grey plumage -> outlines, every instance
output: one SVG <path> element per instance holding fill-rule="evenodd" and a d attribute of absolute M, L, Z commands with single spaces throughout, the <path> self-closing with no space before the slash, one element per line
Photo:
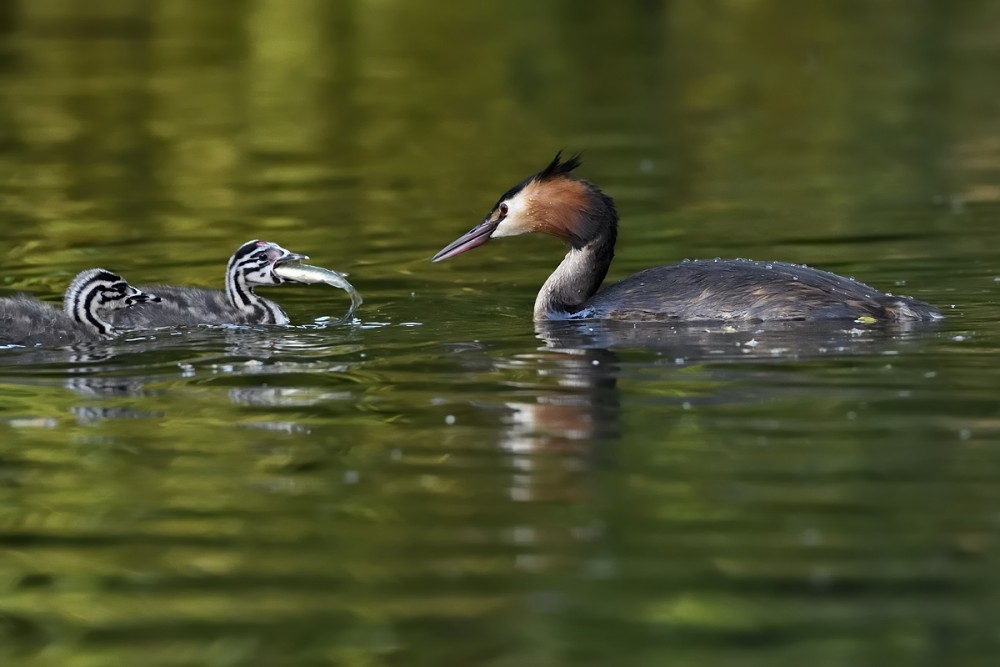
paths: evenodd
<path fill-rule="evenodd" d="M 753 320 L 808 320 L 872 318 L 889 322 L 937 319 L 937 309 L 913 298 L 887 294 L 858 281 L 814 268 L 786 263 L 743 260 L 698 260 L 651 268 L 634 274 L 601 290 L 585 301 L 580 311 L 573 316 L 600 319 L 714 321 Z"/>
<path fill-rule="evenodd" d="M 293 253 L 274 243 L 252 240 L 240 246 L 231 257 L 227 265 L 224 291 L 192 287 L 161 285 L 141 286 L 161 297 L 160 303 L 117 312 L 113 316 L 114 325 L 123 329 L 145 329 L 198 324 L 288 324 L 288 317 L 279 305 L 256 294 L 254 287 L 296 282 L 279 276 L 273 270 L 275 265 L 284 261 L 306 259 L 304 255 Z"/>
<path fill-rule="evenodd" d="M 0 299 L 0 345 L 45 346 L 72 345 L 112 338 L 119 333 L 107 319 L 114 310 L 127 309 L 137 304 L 155 301 L 157 297 L 129 285 L 118 275 L 103 269 L 89 269 L 77 275 L 66 290 L 62 310 L 29 296 L 23 295 Z"/>

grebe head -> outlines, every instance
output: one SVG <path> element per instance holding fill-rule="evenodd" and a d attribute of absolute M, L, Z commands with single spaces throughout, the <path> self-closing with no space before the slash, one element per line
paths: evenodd
<path fill-rule="evenodd" d="M 82 271 L 71 282 L 64 295 L 64 312 L 77 321 L 94 329 L 103 336 L 111 336 L 115 334 L 115 328 L 104 318 L 107 312 L 122 309 L 149 302 L 157 303 L 161 301 L 160 297 L 146 293 L 130 285 L 118 274 L 99 268 Z"/>
<path fill-rule="evenodd" d="M 249 286 L 266 285 L 272 285 L 295 282 L 280 276 L 274 272 L 274 267 L 281 263 L 309 259 L 306 255 L 291 252 L 274 243 L 257 240 L 251 240 L 240 246 L 231 257 L 227 269 L 227 280 L 234 280 L 242 282 Z"/>
<path fill-rule="evenodd" d="M 582 163 L 578 154 L 562 162 L 560 151 L 545 169 L 519 183 L 503 194 L 481 223 L 437 253 L 431 260 L 435 262 L 450 258 L 483 244 L 491 239 L 536 232 L 555 236 L 572 248 L 581 249 L 602 233 L 611 233 L 613 240 L 617 222 L 617 216 L 613 201 L 590 182 L 575 177 L 570 173 Z"/>

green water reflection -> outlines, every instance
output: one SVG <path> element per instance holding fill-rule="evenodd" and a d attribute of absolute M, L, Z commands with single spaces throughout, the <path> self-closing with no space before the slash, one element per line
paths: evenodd
<path fill-rule="evenodd" d="M 322 327 L 347 306 L 342 292 L 315 287 L 273 290 L 298 328 L 161 332 L 86 350 L 0 350 L 0 660 L 6 665 L 448 665 L 989 664 L 999 647 L 997 542 L 1000 525 L 1000 343 L 995 324 L 1000 275 L 1000 4 L 986 1 L 797 3 L 766 1 L 419 3 L 306 0 L 102 2 L 9 0 L 0 14 L 0 292 L 30 291 L 54 303 L 73 273 L 102 264 L 135 281 L 220 285 L 227 255 L 248 238 L 267 238 L 349 274 L 366 299 L 354 326 Z M 615 196 L 624 221 L 612 277 L 684 257 L 740 256 L 810 263 L 939 304 L 949 316 L 940 327 L 912 331 L 785 328 L 726 331 L 606 325 L 533 325 L 530 313 L 535 291 L 561 254 L 550 240 L 505 239 L 438 266 L 428 257 L 478 220 L 506 188 L 546 163 L 558 148 L 584 151 L 583 173 Z"/>

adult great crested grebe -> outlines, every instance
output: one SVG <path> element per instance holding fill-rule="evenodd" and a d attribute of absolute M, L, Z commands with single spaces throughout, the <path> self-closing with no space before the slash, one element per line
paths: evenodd
<path fill-rule="evenodd" d="M 289 324 L 289 318 L 279 305 L 256 294 L 254 287 L 297 282 L 275 274 L 274 268 L 278 263 L 306 259 L 307 256 L 291 252 L 274 243 L 252 240 L 240 246 L 229 259 L 225 279 L 225 291 L 183 286 L 157 285 L 140 288 L 156 293 L 162 301 L 154 306 L 144 306 L 114 313 L 113 320 L 116 327 L 124 329 L 145 329 L 186 325 L 209 324 Z"/>
<path fill-rule="evenodd" d="M 642 270 L 598 292 L 614 256 L 618 219 L 614 201 L 594 184 L 570 174 L 582 163 L 577 155 L 563 162 L 559 153 L 547 167 L 504 193 L 481 223 L 437 253 L 432 262 L 450 258 L 497 238 L 537 232 L 556 236 L 570 248 L 563 260 L 542 286 L 534 303 L 535 320 L 576 318 L 585 319 L 713 321 L 815 320 L 872 318 L 883 321 L 911 321 L 939 319 L 942 315 L 932 306 L 915 299 L 890 295 L 847 277 L 812 268 L 786 263 L 743 260 L 694 260 Z"/>
<path fill-rule="evenodd" d="M 36 346 L 41 345 L 73 345 L 111 338 L 120 333 L 108 320 L 110 312 L 125 309 L 149 302 L 158 302 L 160 297 L 140 290 L 130 285 L 120 276 L 104 269 L 89 269 L 78 274 L 71 282 L 64 295 L 63 310 L 28 296 L 17 296 L 0 299 L 0 345 Z"/>

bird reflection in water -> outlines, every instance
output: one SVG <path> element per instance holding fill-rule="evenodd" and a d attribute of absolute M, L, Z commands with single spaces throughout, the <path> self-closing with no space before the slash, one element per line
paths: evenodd
<path fill-rule="evenodd" d="M 932 325 L 862 327 L 852 324 L 842 327 L 804 323 L 756 323 L 695 326 L 657 322 L 581 321 L 535 321 L 536 335 L 545 345 L 531 354 L 521 354 L 497 363 L 504 369 L 521 372 L 533 367 L 537 378 L 534 400 L 505 403 L 510 412 L 499 446 L 510 453 L 516 472 L 509 488 L 512 499 L 528 501 L 578 497 L 584 492 L 576 485 L 556 482 L 557 472 L 565 474 L 612 465 L 617 442 L 621 439 L 619 381 L 624 367 L 617 350 L 630 350 L 642 355 L 641 361 L 630 362 L 626 368 L 643 375 L 651 369 L 660 369 L 660 378 L 669 381 L 671 373 L 697 365 L 713 390 L 696 396 L 682 390 L 694 379 L 687 369 L 675 396 L 662 397 L 666 435 L 672 415 L 679 420 L 683 410 L 699 403 L 716 404 L 766 400 L 769 386 L 780 392 L 780 383 L 764 382 L 761 375 L 776 372 L 776 366 L 808 359 L 849 355 L 892 354 L 900 348 L 918 343 L 926 332 L 935 330 Z M 749 392 L 745 381 L 748 372 L 760 380 Z"/>
<path fill-rule="evenodd" d="M 143 382 L 135 378 L 109 376 L 88 374 L 65 379 L 64 386 L 82 398 L 96 400 L 97 404 L 83 403 L 71 406 L 70 410 L 80 424 L 89 424 L 104 420 L 119 419 L 156 419 L 165 416 L 162 411 L 141 410 L 129 405 L 108 405 L 109 402 L 124 398 L 140 398 L 146 394 Z"/>
<path fill-rule="evenodd" d="M 318 344 L 313 333 L 290 330 L 276 338 L 271 330 L 255 327 L 179 328 L 148 340 L 133 341 L 125 348 L 90 349 L 82 346 L 53 357 L 52 350 L 45 360 L 69 365 L 63 370 L 69 377 L 62 381 L 63 385 L 86 401 L 70 408 L 72 413 L 81 424 L 110 419 L 153 419 L 167 416 L 166 412 L 140 409 L 137 405 L 149 403 L 147 383 L 162 379 L 162 368 L 177 369 L 182 377 L 189 379 L 204 376 L 237 378 L 227 392 L 230 402 L 236 405 L 260 407 L 302 407 L 351 398 L 349 392 L 282 384 L 276 377 L 316 373 L 341 373 L 349 371 L 347 366 L 324 359 L 287 361 L 284 354 L 292 350 L 305 355 Z M 133 354 L 158 352 L 161 372 L 150 375 L 114 375 L 121 362 L 116 357 L 126 352 Z M 287 433 L 309 433 L 310 428 L 297 422 L 256 420 L 239 423 L 241 427 Z M 136 398 L 136 405 L 131 405 L 123 398 Z M 328 343 L 323 349 L 327 353 L 331 349 Z M 41 363 L 37 356 L 30 361 Z"/>
<path fill-rule="evenodd" d="M 510 463 L 514 471 L 509 490 L 510 496 L 514 501 L 579 501 L 586 492 L 574 479 L 582 472 L 607 465 L 611 443 L 619 437 L 618 417 L 619 405 L 617 384 L 618 358 L 612 350 L 576 345 L 574 341 L 548 340 L 545 333 L 563 322 L 536 322 L 536 331 L 546 345 L 531 353 L 518 355 L 497 362 L 499 367 L 521 373 L 526 369 L 534 369 L 537 380 L 530 383 L 534 400 L 505 402 L 508 413 L 499 446 L 510 454 Z"/>

